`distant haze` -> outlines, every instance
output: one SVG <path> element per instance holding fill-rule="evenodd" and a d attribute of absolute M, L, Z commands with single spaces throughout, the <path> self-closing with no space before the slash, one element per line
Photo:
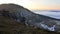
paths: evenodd
<path fill-rule="evenodd" d="M 26 8 L 34 10 L 60 10 L 60 0 L 0 0 L 0 4 L 7 3 L 11 3 L 18 4 L 25 7 Z"/>
<path fill-rule="evenodd" d="M 43 15 L 51 17 L 58 19 L 60 19 L 60 9 L 59 11 L 57 10 L 32 10 L 33 13 L 34 11 L 34 13 Z"/>

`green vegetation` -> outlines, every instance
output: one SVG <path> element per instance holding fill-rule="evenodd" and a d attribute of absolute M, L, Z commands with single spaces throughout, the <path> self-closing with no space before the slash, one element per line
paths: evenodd
<path fill-rule="evenodd" d="M 14 20 L 7 17 L 0 16 L 0 34 L 58 34 L 60 33 L 46 31 L 47 30 L 37 29 L 36 29 L 31 26 L 25 26 L 25 24 L 23 23 L 18 23 Z"/>

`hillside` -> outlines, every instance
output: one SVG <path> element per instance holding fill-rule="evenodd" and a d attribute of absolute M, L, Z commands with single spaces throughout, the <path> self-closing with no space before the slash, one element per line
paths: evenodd
<path fill-rule="evenodd" d="M 18 23 L 12 19 L 8 18 L 9 17 L 0 16 L 0 34 L 58 34 L 60 33 L 52 32 L 51 32 L 44 30 L 38 28 L 36 29 L 31 26 L 27 27 L 24 23 Z"/>
<path fill-rule="evenodd" d="M 12 34 L 41 34 L 39 33 L 44 34 L 49 34 L 47 33 L 54 34 L 52 33 L 56 34 L 55 32 L 56 32 L 60 32 L 60 20 L 50 17 L 42 15 L 36 14 L 29 10 L 19 5 L 13 4 L 4 4 L 0 5 L 0 21 L 1 25 L 0 23 L 1 30 L 0 31 L 3 32 L 8 32 Z M 52 31 L 53 32 L 49 32 L 48 31 Z M 54 31 L 55 31 L 54 33 L 53 30 Z M 47 30 L 47 31 L 46 31 L 46 30 Z"/>

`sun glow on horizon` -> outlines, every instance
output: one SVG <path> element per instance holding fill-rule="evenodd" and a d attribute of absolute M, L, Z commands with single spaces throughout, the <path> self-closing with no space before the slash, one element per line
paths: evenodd
<path fill-rule="evenodd" d="M 0 4 L 7 3 L 12 3 L 20 5 L 28 9 L 35 10 L 60 10 L 60 0 L 58 3 L 58 0 L 53 1 L 55 0 L 45 0 L 47 1 L 43 0 L 0 0 Z M 54 3 L 53 4 L 53 2 L 54 2 Z"/>

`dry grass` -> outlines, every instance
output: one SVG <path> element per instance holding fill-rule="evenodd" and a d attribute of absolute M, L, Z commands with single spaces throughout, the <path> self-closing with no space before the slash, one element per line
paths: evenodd
<path fill-rule="evenodd" d="M 35 28 L 28 26 L 30 27 L 25 26 L 25 24 L 23 23 L 18 23 L 14 20 L 7 17 L 0 16 L 0 34 L 58 34 L 60 33 L 46 31 L 46 30 L 39 29 L 35 29 Z"/>

